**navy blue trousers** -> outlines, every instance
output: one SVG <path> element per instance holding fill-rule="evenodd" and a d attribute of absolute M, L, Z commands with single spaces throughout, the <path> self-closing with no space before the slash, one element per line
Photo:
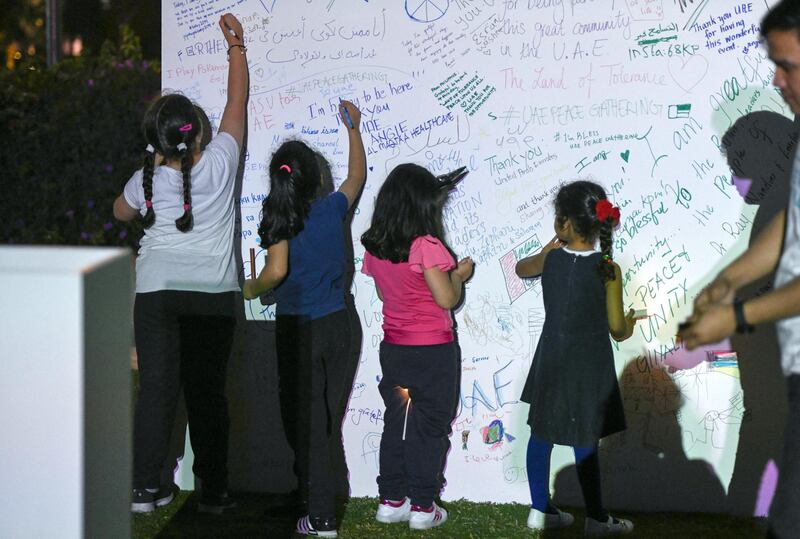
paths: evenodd
<path fill-rule="evenodd" d="M 377 479 L 380 498 L 400 501 L 407 495 L 413 504 L 429 508 L 443 485 L 443 467 L 450 443 L 451 424 L 455 416 L 458 396 L 459 353 L 457 343 L 422 346 L 405 346 L 382 342 L 380 346 L 380 359 L 383 375 L 378 387 L 386 407 L 383 433 L 380 445 L 380 474 Z"/>

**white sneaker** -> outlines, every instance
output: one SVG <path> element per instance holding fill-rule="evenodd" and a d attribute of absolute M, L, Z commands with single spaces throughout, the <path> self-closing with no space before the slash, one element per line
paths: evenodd
<path fill-rule="evenodd" d="M 609 515 L 607 522 L 598 521 L 588 517 L 585 520 L 585 537 L 602 537 L 614 535 L 628 534 L 632 532 L 634 527 L 632 522 L 628 520 L 615 518 Z"/>
<path fill-rule="evenodd" d="M 385 523 L 394 523 L 408 521 L 410 518 L 411 505 L 408 497 L 404 497 L 402 501 L 397 501 L 382 499 L 378 507 L 375 518 L 378 522 Z"/>
<path fill-rule="evenodd" d="M 411 505 L 409 524 L 409 528 L 419 530 L 432 528 L 440 525 L 447 521 L 448 515 L 447 511 L 433 502 L 432 506 L 426 509 L 416 505 Z"/>
<path fill-rule="evenodd" d="M 527 521 L 527 527 L 533 529 L 539 530 L 561 528 L 571 525 L 574 521 L 574 517 L 569 513 L 564 512 L 554 507 L 557 513 L 553 514 L 544 512 L 531 508 Z"/>

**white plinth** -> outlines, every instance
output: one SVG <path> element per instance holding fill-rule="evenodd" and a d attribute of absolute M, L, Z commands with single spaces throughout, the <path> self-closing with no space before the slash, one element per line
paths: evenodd
<path fill-rule="evenodd" d="M 0 252 L 0 537 L 39 538 L 129 537 L 131 532 L 130 505 L 131 463 L 131 404 L 130 349 L 132 342 L 132 256 L 128 249 L 60 247 L 1 247 Z"/>

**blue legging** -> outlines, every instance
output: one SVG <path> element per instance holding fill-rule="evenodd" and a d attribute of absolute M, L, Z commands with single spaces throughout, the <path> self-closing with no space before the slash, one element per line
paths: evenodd
<path fill-rule="evenodd" d="M 555 512 L 550 503 L 549 483 L 550 473 L 550 461 L 553 444 L 537 437 L 531 432 L 526 458 L 528 479 L 532 502 L 531 507 L 543 512 Z M 608 515 L 603 508 L 602 504 L 598 446 L 587 447 L 573 447 L 578 477 L 585 503 L 587 515 L 591 518 L 601 521 L 607 520 Z"/>

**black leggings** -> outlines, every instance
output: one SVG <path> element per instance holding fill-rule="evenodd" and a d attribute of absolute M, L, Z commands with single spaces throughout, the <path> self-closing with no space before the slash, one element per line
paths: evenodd
<path fill-rule="evenodd" d="M 226 370 L 236 324 L 234 292 L 214 293 L 164 290 L 156 292 L 136 294 L 134 309 L 134 326 L 138 360 L 140 387 L 134 420 L 134 455 L 133 488 L 158 488 L 168 451 L 179 393 L 182 383 L 186 402 L 190 437 L 195 457 L 193 472 L 201 479 L 203 490 L 214 493 L 224 492 L 227 488 L 227 466 L 229 421 L 225 391 Z"/>
<path fill-rule="evenodd" d="M 336 512 L 336 497 L 342 464 L 336 462 L 342 453 L 341 423 L 347 399 L 351 391 L 355 367 L 352 360 L 352 325 L 357 323 L 357 317 L 353 320 L 345 309 L 310 321 L 297 316 L 281 315 L 276 318 L 276 343 L 278 362 L 281 414 L 287 440 L 295 453 L 295 471 L 301 496 L 308 501 L 309 516 L 327 518 L 334 517 Z"/>

